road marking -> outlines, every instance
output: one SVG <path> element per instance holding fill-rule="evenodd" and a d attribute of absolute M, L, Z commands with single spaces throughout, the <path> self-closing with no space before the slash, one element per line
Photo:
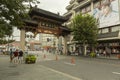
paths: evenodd
<path fill-rule="evenodd" d="M 118 72 L 113 72 L 111 73 L 120 75 L 120 73 Z"/>
<path fill-rule="evenodd" d="M 75 65 L 77 64 L 73 64 L 68 62 L 63 62 L 66 64 L 71 65 Z"/>
<path fill-rule="evenodd" d="M 39 65 L 42 67 L 54 72 L 62 75 L 73 79 L 76 80 L 83 80 L 77 77 L 72 76 L 68 74 L 55 70 L 51 68 L 46 67 L 42 65 Z"/>

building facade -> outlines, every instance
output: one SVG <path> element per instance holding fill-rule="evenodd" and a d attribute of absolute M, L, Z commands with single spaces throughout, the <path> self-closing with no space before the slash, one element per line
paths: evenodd
<path fill-rule="evenodd" d="M 64 14 L 65 17 L 69 17 L 69 19 L 65 24 L 69 27 L 70 23 L 71 25 L 71 20 L 75 15 L 80 13 L 85 14 L 89 14 L 94 16 L 97 20 L 99 24 L 98 26 L 99 30 L 98 39 L 97 38 L 98 44 L 97 49 L 101 54 L 105 50 L 113 54 L 120 54 L 120 0 L 71 0 L 69 5 L 66 7 L 67 11 L 68 12 Z M 68 42 L 70 51 L 74 51 L 75 50 L 75 46 L 74 42 L 71 41 L 73 37 L 74 36 L 70 36 L 70 41 Z"/>

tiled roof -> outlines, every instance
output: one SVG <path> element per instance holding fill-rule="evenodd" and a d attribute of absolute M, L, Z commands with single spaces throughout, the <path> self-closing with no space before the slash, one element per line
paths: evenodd
<path fill-rule="evenodd" d="M 49 11 L 44 10 L 39 8 L 32 8 L 30 12 L 30 16 L 39 15 L 37 16 L 42 16 L 47 18 L 52 19 L 63 22 L 67 21 L 67 18 L 64 17 L 57 14 L 53 13 Z"/>

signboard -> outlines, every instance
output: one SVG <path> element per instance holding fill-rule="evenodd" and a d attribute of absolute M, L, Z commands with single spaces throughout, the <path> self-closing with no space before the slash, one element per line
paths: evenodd
<path fill-rule="evenodd" d="M 118 4 L 118 0 L 102 0 L 100 5 L 100 2 L 94 3 L 94 8 L 93 13 L 94 17 L 98 20 L 99 24 L 99 28 L 102 28 L 114 25 L 119 24 L 119 13 Z"/>

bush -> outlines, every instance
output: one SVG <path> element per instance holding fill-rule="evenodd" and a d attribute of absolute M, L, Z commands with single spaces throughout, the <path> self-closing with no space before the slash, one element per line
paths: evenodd
<path fill-rule="evenodd" d="M 90 57 L 96 57 L 96 54 L 93 52 L 91 52 L 90 55 Z"/>
<path fill-rule="evenodd" d="M 35 63 L 36 62 L 36 58 L 35 55 L 27 55 L 25 59 L 25 63 Z"/>

